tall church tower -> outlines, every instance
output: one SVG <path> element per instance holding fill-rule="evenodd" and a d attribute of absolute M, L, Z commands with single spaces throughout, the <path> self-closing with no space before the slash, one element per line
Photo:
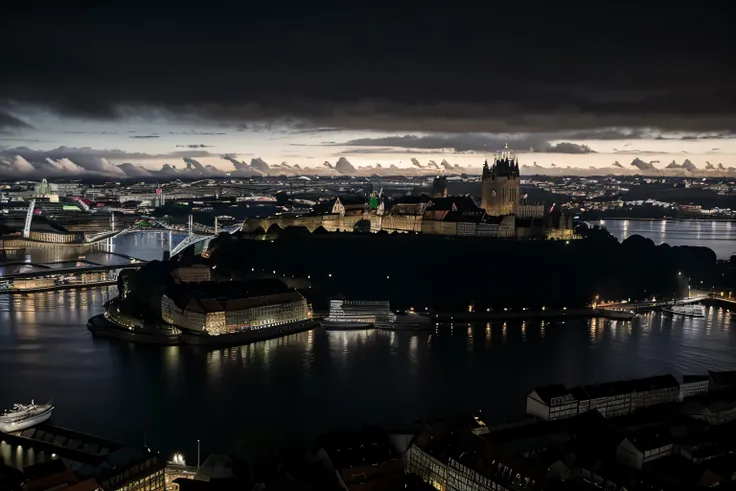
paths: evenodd
<path fill-rule="evenodd" d="M 520 196 L 520 183 L 518 159 L 512 150 L 506 145 L 505 149 L 496 153 L 492 166 L 486 161 L 483 167 L 482 182 L 482 195 L 481 206 L 490 216 L 518 215 Z"/>
<path fill-rule="evenodd" d="M 447 180 L 446 176 L 442 175 L 438 175 L 433 181 L 432 186 L 431 198 L 445 198 L 448 196 L 447 191 Z"/>

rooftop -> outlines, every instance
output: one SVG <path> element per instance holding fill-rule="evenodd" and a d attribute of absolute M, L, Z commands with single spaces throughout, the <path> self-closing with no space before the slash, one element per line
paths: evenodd
<path fill-rule="evenodd" d="M 162 467 L 157 454 L 144 447 L 131 447 L 119 442 L 47 424 L 42 424 L 22 431 L 5 435 L 4 439 L 9 444 L 16 445 L 25 452 L 34 448 L 38 463 L 24 469 L 27 478 L 34 479 L 70 471 L 80 480 L 94 479 L 98 482 L 118 485 L 127 481 L 135 479 L 140 475 L 150 474 L 157 467 Z"/>

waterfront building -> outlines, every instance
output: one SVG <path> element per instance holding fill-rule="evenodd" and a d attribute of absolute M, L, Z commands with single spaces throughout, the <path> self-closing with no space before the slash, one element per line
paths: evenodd
<path fill-rule="evenodd" d="M 332 299 L 330 303 L 328 318 L 324 319 L 335 326 L 352 324 L 371 325 L 393 323 L 396 319 L 396 315 L 392 312 L 388 301 L 374 301 L 354 300 Z"/>
<path fill-rule="evenodd" d="M 712 425 L 720 425 L 736 421 L 736 388 L 725 389 L 707 392 L 702 392 L 693 396 L 689 397 L 683 401 L 682 412 L 692 418 L 707 422 Z"/>
<path fill-rule="evenodd" d="M 656 376 L 640 379 L 636 379 L 629 382 L 632 387 L 631 407 L 631 411 L 655 405 L 665 404 L 679 401 L 680 385 L 673 375 L 669 374 L 666 375 Z"/>
<path fill-rule="evenodd" d="M 552 420 L 563 419 L 573 417 L 578 414 L 578 401 L 563 384 L 556 384 L 551 386 L 540 387 L 532 391 L 527 398 L 527 404 L 526 409 L 527 413 L 541 420 Z"/>
<path fill-rule="evenodd" d="M 281 281 L 274 279 L 246 282 L 235 281 L 227 282 L 205 282 L 194 284 L 183 283 L 170 287 L 161 298 L 161 315 L 165 322 L 187 330 L 214 336 L 245 331 L 253 331 L 306 321 L 311 318 L 311 312 L 305 298 L 298 292 L 290 289 Z"/>
<path fill-rule="evenodd" d="M 683 375 L 683 381 L 680 385 L 679 399 L 682 400 L 688 397 L 702 393 L 707 392 L 709 384 L 709 375 Z"/>
<path fill-rule="evenodd" d="M 164 464 L 158 453 L 144 447 L 128 446 L 122 443 L 68 429 L 43 424 L 15 433 L 0 434 L 0 455 L 10 456 L 5 464 L 22 471 L 28 489 L 78 489 L 82 491 L 101 489 L 108 491 L 165 491 Z M 93 483 L 98 487 L 89 487 Z"/>
<path fill-rule="evenodd" d="M 626 381 L 618 381 L 594 385 L 578 386 L 568 389 L 561 385 L 540 387 L 531 392 L 527 398 L 527 413 L 543 420 L 565 419 L 596 409 L 603 417 L 610 418 L 626 415 L 643 408 L 680 401 L 680 383 L 670 374 Z"/>

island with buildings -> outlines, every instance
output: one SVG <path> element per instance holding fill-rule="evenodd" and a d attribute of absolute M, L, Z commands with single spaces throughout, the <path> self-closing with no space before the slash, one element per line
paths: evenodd
<path fill-rule="evenodd" d="M 304 215 L 293 212 L 245 220 L 240 230 L 205 237 L 198 249 L 187 247 L 164 259 L 121 274 L 118 283 L 119 295 L 109 303 L 106 314 L 90 321 L 89 329 L 98 334 L 159 343 L 238 344 L 310 328 L 324 315 L 333 299 L 388 302 L 396 312 L 419 312 L 440 319 L 459 319 L 485 312 L 490 316 L 601 315 L 591 307 L 609 300 L 648 301 L 687 297 L 690 278 L 716 282 L 723 268 L 710 249 L 695 247 L 672 247 L 634 236 L 620 243 L 604 230 L 581 223 L 573 227 L 571 215 L 553 205 L 529 202 L 521 197 L 518 161 L 512 152 L 504 149 L 482 172 L 480 206 L 470 196 L 448 196 L 446 178 L 438 175 L 429 186 L 389 200 L 380 192 L 337 196 L 316 202 Z"/>

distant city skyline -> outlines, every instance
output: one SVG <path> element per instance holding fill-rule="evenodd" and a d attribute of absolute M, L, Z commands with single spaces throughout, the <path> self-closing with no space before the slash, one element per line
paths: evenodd
<path fill-rule="evenodd" d="M 12 114 L 27 125 L 5 131 L 0 137 L 0 175 L 4 178 L 33 174 L 28 166 L 14 162 L 20 155 L 42 175 L 94 173 L 114 176 L 123 174 L 111 167 L 126 163 L 156 171 L 166 164 L 182 169 L 186 168 L 185 157 L 194 159 L 223 173 L 235 171 L 234 166 L 222 157 L 228 155 L 246 163 L 255 158 L 263 160 L 271 166 L 283 164 L 325 171 L 324 161 L 332 165 L 343 156 L 357 168 L 380 165 L 386 169 L 392 165 L 410 171 L 419 171 L 417 163 L 431 173 L 431 160 L 439 165 L 443 160 L 467 170 L 480 170 L 485 159 L 490 158 L 506 143 L 518 153 L 521 165 L 553 168 L 606 169 L 624 173 L 642 171 L 630 165 L 635 158 L 653 165 L 657 169 L 664 169 L 673 161 L 680 165 L 687 159 L 701 170 L 710 162 L 714 167 L 736 167 L 736 141 L 727 133 L 665 133 L 652 129 L 643 130 L 609 129 L 552 133 L 445 133 L 358 131 L 333 128 L 307 128 L 293 124 L 258 124 L 244 129 L 233 125 L 197 124 L 160 119 L 153 121 L 131 118 L 125 120 L 92 122 L 73 117 L 62 117 L 48 113 L 24 114 L 22 110 Z"/>

